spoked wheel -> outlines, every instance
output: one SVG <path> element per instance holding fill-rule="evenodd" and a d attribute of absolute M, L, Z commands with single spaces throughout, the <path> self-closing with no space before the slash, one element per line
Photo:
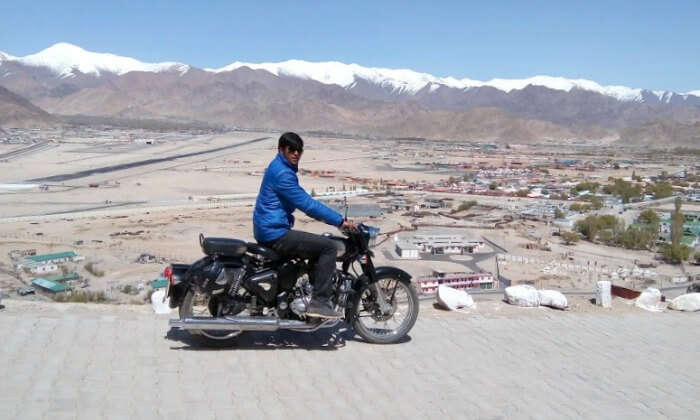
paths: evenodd
<path fill-rule="evenodd" d="M 410 281 L 390 276 L 379 278 L 377 284 L 381 289 L 385 300 L 391 309 L 387 313 L 383 313 L 377 299 L 377 295 L 372 286 L 364 286 L 360 291 L 360 297 L 357 308 L 356 318 L 353 325 L 356 332 L 368 342 L 380 344 L 389 344 L 398 342 L 408 333 L 416 322 L 419 310 L 419 303 L 417 293 Z"/>
<path fill-rule="evenodd" d="M 179 313 L 180 319 L 195 317 L 209 317 L 216 316 L 217 305 L 215 301 L 211 300 L 209 296 L 198 294 L 191 288 L 190 288 L 179 306 Z M 209 340 L 223 342 L 241 334 L 242 330 L 188 330 L 190 334 L 203 337 Z"/>

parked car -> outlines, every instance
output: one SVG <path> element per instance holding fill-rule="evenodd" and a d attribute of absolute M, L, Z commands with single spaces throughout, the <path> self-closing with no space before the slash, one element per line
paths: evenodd
<path fill-rule="evenodd" d="M 31 287 L 21 287 L 17 289 L 17 293 L 21 296 L 27 296 L 25 295 L 35 294 L 35 289 Z"/>

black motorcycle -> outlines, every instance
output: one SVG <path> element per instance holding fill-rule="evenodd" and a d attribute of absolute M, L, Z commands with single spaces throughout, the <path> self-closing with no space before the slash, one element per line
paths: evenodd
<path fill-rule="evenodd" d="M 165 268 L 164 275 L 168 280 L 166 294 L 171 308 L 179 307 L 179 319 L 170 319 L 169 326 L 187 330 L 191 334 L 215 341 L 228 340 L 246 331 L 275 331 L 280 329 L 307 332 L 336 326 L 341 320 L 306 317 L 306 312 L 312 293 L 313 271 L 308 260 L 300 259 L 283 260 L 272 250 L 257 244 L 229 238 L 206 238 L 200 233 L 200 245 L 206 256 L 192 264 L 172 264 Z M 373 252 L 369 249 L 379 232 L 378 228 L 359 224 L 357 231 L 343 231 L 344 237 L 324 234 L 336 244 L 341 268 L 334 273 L 334 295 L 332 300 L 337 311 L 344 310 L 345 320 L 367 342 L 385 344 L 396 343 L 410 331 L 417 319 L 419 308 L 419 301 L 409 273 L 394 267 L 375 267 L 372 262 Z"/>

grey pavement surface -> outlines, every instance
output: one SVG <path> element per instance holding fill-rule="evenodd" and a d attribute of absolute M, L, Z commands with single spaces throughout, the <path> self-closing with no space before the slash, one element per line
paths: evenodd
<path fill-rule="evenodd" d="M 562 419 L 699 418 L 700 366 L 698 362 L 700 313 L 647 313 L 640 310 L 567 312 L 544 309 L 500 308 L 501 302 L 479 303 L 479 310 L 467 313 L 438 311 L 424 301 L 421 315 L 408 340 L 398 345 L 380 346 L 363 343 L 344 330 L 304 333 L 258 333 L 241 336 L 233 347 L 211 349 L 196 346 L 186 333 L 167 328 L 167 316 L 151 314 L 147 306 L 128 306 L 28 303 L 6 298 L 0 317 L 3 344 L 0 348 L 0 419 L 154 419 L 319 418 Z"/>

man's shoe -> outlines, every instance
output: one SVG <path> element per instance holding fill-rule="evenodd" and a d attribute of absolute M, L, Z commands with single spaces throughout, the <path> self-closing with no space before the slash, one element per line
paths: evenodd
<path fill-rule="evenodd" d="M 339 319 L 343 317 L 341 313 L 335 311 L 331 306 L 330 302 L 324 302 L 317 299 L 312 298 L 307 308 L 306 316 L 311 317 L 323 318 L 332 319 Z"/>

